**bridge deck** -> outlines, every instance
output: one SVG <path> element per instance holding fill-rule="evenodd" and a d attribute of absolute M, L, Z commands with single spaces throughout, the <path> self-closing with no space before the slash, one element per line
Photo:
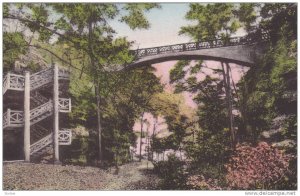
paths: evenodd
<path fill-rule="evenodd" d="M 192 59 L 217 60 L 221 60 L 236 63 L 247 66 L 253 64 L 256 57 L 261 52 L 261 48 L 256 46 L 264 44 L 257 44 L 264 42 L 269 39 L 268 34 L 261 34 L 260 37 L 249 37 L 251 36 L 234 37 L 226 39 L 218 39 L 209 41 L 195 42 L 179 44 L 156 47 L 140 49 L 132 51 L 136 57 L 137 60 L 132 63 L 129 67 L 130 68 L 147 64 L 157 63 L 170 60 Z"/>

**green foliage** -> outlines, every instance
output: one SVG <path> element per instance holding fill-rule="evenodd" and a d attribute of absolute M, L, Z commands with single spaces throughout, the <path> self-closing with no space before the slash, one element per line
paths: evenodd
<path fill-rule="evenodd" d="M 295 77 L 296 73 L 297 65 L 295 56 L 292 55 L 294 51 L 293 45 L 294 41 L 287 41 L 284 37 L 278 41 L 274 47 L 269 49 L 265 56 L 259 65 L 249 71 L 239 85 L 240 87 L 240 91 L 241 103 L 243 103 L 244 111 L 243 116 L 248 124 L 252 126 L 251 129 L 254 134 L 252 139 L 256 140 L 260 131 L 268 129 L 268 126 L 272 119 L 278 115 L 284 113 L 293 113 L 292 106 L 288 105 L 287 101 L 282 98 L 285 92 L 292 90 L 296 90 L 296 85 L 288 85 L 289 78 L 285 77 L 288 75 Z"/>
<path fill-rule="evenodd" d="M 183 60 L 185 61 L 179 61 L 175 64 L 174 69 L 173 67 L 170 71 L 170 82 L 173 83 L 184 78 L 186 74 L 185 70 L 184 72 L 184 67 L 189 66 L 187 65 L 191 62 L 187 60 Z"/>
<path fill-rule="evenodd" d="M 148 11 L 154 8 L 160 8 L 160 5 L 156 3 L 129 3 L 131 4 L 126 4 L 123 8 L 123 10 L 125 10 L 129 13 L 126 15 L 122 16 L 121 20 L 119 21 L 125 22 L 130 28 L 134 30 L 137 29 L 148 29 L 150 26 L 149 22 L 147 20 L 144 15 L 143 10 Z"/>
<path fill-rule="evenodd" d="M 87 158 L 88 152 L 88 148 L 89 142 L 88 137 L 82 136 L 77 136 L 77 137 L 72 139 L 72 141 L 71 145 L 63 146 L 60 149 L 61 156 L 63 164 L 82 165 L 87 165 L 88 156 Z"/>
<path fill-rule="evenodd" d="M 155 8 L 159 8 L 158 4 L 147 3 L 139 4 L 88 3 L 34 3 L 28 4 L 24 3 L 19 6 L 18 11 L 10 13 L 9 8 L 15 4 L 5 6 L 5 17 L 19 20 L 34 33 L 38 34 L 39 41 L 42 43 L 38 47 L 47 51 L 52 51 L 56 59 L 73 67 L 70 85 L 70 91 L 72 98 L 73 109 L 70 115 L 72 126 L 83 125 L 92 129 L 97 128 L 97 112 L 101 108 L 100 118 L 102 122 L 99 127 L 102 125 L 104 146 L 106 150 L 107 160 L 115 162 L 117 165 L 130 158 L 126 153 L 135 140 L 132 130 L 134 121 L 141 112 L 145 110 L 152 110 L 150 103 L 151 95 L 161 92 L 162 88 L 158 80 L 149 68 L 126 72 L 115 72 L 113 71 L 133 61 L 133 56 L 129 52 L 129 48 L 132 44 L 125 38 L 119 37 L 115 37 L 115 31 L 109 26 L 109 21 L 121 16 L 121 21 L 125 22 L 133 29 L 149 28 L 150 25 L 143 13 Z M 90 156 L 87 158 L 95 157 L 95 148 L 96 140 L 90 138 L 89 145 L 89 150 Z M 56 35 L 58 38 L 54 45 L 50 46 L 48 41 Z M 19 45 L 21 33 L 15 42 Z M 95 97 L 100 97 L 98 100 L 100 103 L 98 107 Z M 90 131 L 90 137 L 95 137 L 93 131 Z M 22 14 L 26 12 L 26 18 Z M 17 51 L 18 54 L 23 51 Z"/>
<path fill-rule="evenodd" d="M 181 27 L 179 34 L 185 34 L 197 41 L 204 40 L 212 40 L 218 38 L 218 36 L 226 35 L 227 36 L 236 31 L 240 26 L 237 19 L 235 18 L 234 11 L 234 5 L 229 3 L 216 3 L 212 4 L 210 3 L 206 4 L 196 3 L 190 3 L 190 9 L 185 16 L 187 20 L 195 21 L 197 25 L 192 25 Z"/>
<path fill-rule="evenodd" d="M 3 3 L 3 17 L 7 17 L 9 14 L 9 4 L 5 3 Z"/>
<path fill-rule="evenodd" d="M 253 3 L 241 3 L 240 6 L 240 8 L 234 12 L 238 17 L 240 22 L 242 22 L 244 27 L 245 27 L 245 30 L 249 32 L 250 31 L 252 30 L 255 25 L 255 24 L 257 17 L 258 17 L 256 13 L 255 8 L 257 5 Z"/>
<path fill-rule="evenodd" d="M 105 156 L 112 157 L 113 157 L 113 163 L 117 166 L 127 162 L 130 160 L 130 154 L 129 149 L 130 145 L 133 145 L 136 139 L 136 138 L 133 132 L 120 131 L 115 129 L 113 130 L 105 131 L 104 140 L 104 145 L 106 148 L 108 155 Z"/>
<path fill-rule="evenodd" d="M 200 72 L 200 69 L 201 71 L 203 61 L 201 60 L 199 60 L 191 69 L 191 74 L 198 74 L 196 73 Z"/>
<path fill-rule="evenodd" d="M 186 188 L 186 175 L 184 171 L 184 166 L 183 168 L 184 163 L 179 160 L 175 155 L 169 155 L 167 161 L 162 161 L 155 163 L 154 164 L 154 170 L 163 180 L 161 186 L 162 190 L 185 190 Z"/>
<path fill-rule="evenodd" d="M 295 100 L 283 96 L 288 92 L 297 92 L 297 86 L 296 82 L 297 78 L 297 62 L 296 53 L 297 55 L 296 45 L 297 7 L 295 4 L 284 4 L 272 3 L 270 4 L 265 4 L 261 8 L 260 12 L 261 20 L 258 27 L 263 30 L 269 32 L 271 41 L 264 57 L 259 61 L 255 67 L 252 67 L 238 85 L 240 90 L 239 91 L 240 102 L 242 110 L 241 111 L 242 116 L 241 129 L 245 130 L 241 139 L 244 141 L 250 141 L 256 143 L 261 132 L 269 129 L 272 121 L 276 116 L 286 115 L 286 119 L 284 123 L 280 124 L 281 131 L 277 139 L 290 139 L 296 141 L 297 119 L 296 121 L 297 112 L 295 109 L 297 104 Z M 268 184 L 269 188 L 274 189 L 295 189 L 297 180 L 293 175 L 298 171 L 295 162 L 296 158 L 290 161 L 287 175 L 275 183 Z M 286 152 L 296 155 L 295 149 L 288 149 Z M 261 186 L 255 188 L 264 188 Z M 245 181 L 249 182 L 249 178 Z"/>
<path fill-rule="evenodd" d="M 119 72 L 103 73 L 101 81 L 100 95 L 106 98 L 101 100 L 101 110 L 103 111 L 101 116 L 103 131 L 103 146 L 105 149 L 104 156 L 106 160 L 111 161 L 115 164 L 119 165 L 129 160 L 129 147 L 130 145 L 134 146 L 136 139 L 132 129 L 135 121 L 143 111 L 157 112 L 161 109 L 165 112 L 173 112 L 172 107 L 171 108 L 157 100 L 158 94 L 162 91 L 162 87 L 157 77 L 152 72 L 151 67 L 145 67 L 145 68 L 134 70 L 127 72 Z M 85 74 L 81 79 L 80 83 L 75 80 L 71 81 L 71 89 L 70 91 L 73 97 L 73 106 L 71 116 L 73 122 L 77 124 L 82 124 L 87 127 L 96 128 L 96 106 L 93 102 L 95 96 L 91 90 L 92 86 L 92 82 Z M 74 77 L 78 77 L 78 73 L 73 71 Z M 92 137 L 97 137 L 94 133 Z M 90 156 L 95 158 L 95 154 Z"/>
<path fill-rule="evenodd" d="M 5 72 L 13 70 L 15 61 L 18 60 L 18 59 L 21 54 L 25 54 L 28 49 L 28 46 L 26 42 L 22 33 L 18 32 L 14 33 L 4 32 L 3 35 L 3 70 L 4 74 Z"/>
<path fill-rule="evenodd" d="M 293 115 L 289 115 L 287 119 L 286 119 L 284 124 L 283 126 L 282 137 L 288 139 L 292 139 L 296 141 L 297 139 L 297 115 L 295 114 L 291 114 Z"/>

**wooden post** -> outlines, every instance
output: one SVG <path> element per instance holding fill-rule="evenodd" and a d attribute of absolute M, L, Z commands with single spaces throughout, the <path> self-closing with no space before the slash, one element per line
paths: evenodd
<path fill-rule="evenodd" d="M 139 161 L 140 162 L 141 162 L 142 156 L 142 142 L 143 128 L 143 121 L 144 111 L 141 116 L 141 124 L 140 139 L 140 147 L 139 152 L 140 150 L 139 154 L 140 152 Z"/>
<path fill-rule="evenodd" d="M 53 133 L 53 139 L 54 157 L 54 164 L 60 164 L 59 155 L 59 143 L 58 139 L 59 133 L 59 92 L 58 73 L 58 66 L 56 65 L 54 65 L 53 72 L 54 70 L 53 81 L 54 79 L 53 86 Z"/>
<path fill-rule="evenodd" d="M 9 126 L 10 125 L 10 121 L 11 111 L 8 107 L 7 114 L 7 125 Z"/>
<path fill-rule="evenodd" d="M 69 112 L 71 112 L 71 98 L 69 98 Z"/>
<path fill-rule="evenodd" d="M 10 85 L 10 72 L 8 72 L 7 75 L 7 85 L 6 83 L 7 87 L 7 91 L 9 89 Z"/>
<path fill-rule="evenodd" d="M 232 110 L 233 112 L 232 96 L 230 81 L 230 77 L 229 72 L 230 68 L 228 63 L 226 63 L 227 77 L 228 92 L 229 98 L 228 96 L 229 112 L 228 110 L 229 115 L 229 119 L 231 134 L 232 139 L 233 147 L 235 147 L 236 140 L 235 136 L 234 123 L 233 125 L 234 121 Z"/>
<path fill-rule="evenodd" d="M 25 72 L 25 76 L 24 93 L 24 154 L 25 160 L 26 162 L 30 162 L 30 74 L 29 72 Z"/>
<path fill-rule="evenodd" d="M 230 68 L 228 63 L 226 61 L 226 71 L 225 69 L 224 62 L 221 62 L 222 69 L 224 80 L 224 86 L 226 94 L 227 103 L 228 109 L 229 127 L 231 134 L 231 136 L 232 148 L 235 149 L 235 135 L 233 121 L 234 121 L 232 111 L 233 107 L 232 106 L 232 97 L 231 92 L 230 79 L 229 70 Z"/>

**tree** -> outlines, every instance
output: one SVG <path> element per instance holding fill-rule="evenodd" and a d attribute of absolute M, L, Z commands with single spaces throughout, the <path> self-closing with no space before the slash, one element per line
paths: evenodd
<path fill-rule="evenodd" d="M 295 4 L 278 4 L 266 4 L 262 6 L 260 5 L 252 4 L 252 7 L 256 7 L 260 6 L 260 11 L 256 13 L 256 17 L 261 17 L 260 22 L 256 24 L 256 28 L 261 31 L 269 32 L 270 36 L 270 47 L 267 49 L 266 54 L 262 60 L 256 63 L 258 65 L 250 69 L 238 85 L 239 87 L 239 97 L 241 98 L 242 118 L 244 126 L 242 129 L 247 130 L 243 134 L 243 138 L 251 138 L 252 142 L 257 140 L 262 130 L 266 130 L 269 128 L 271 120 L 280 114 L 287 114 L 296 113 L 293 109 L 292 103 L 287 103 L 287 100 L 282 98 L 285 92 L 296 90 L 296 85 L 291 78 L 295 78 L 296 72 L 295 44 L 296 40 L 296 12 Z"/>
<path fill-rule="evenodd" d="M 191 25 L 183 27 L 182 26 L 179 32 L 180 35 L 183 34 L 187 35 L 192 38 L 196 41 L 209 40 L 214 40 L 220 37 L 227 38 L 238 29 L 240 25 L 237 19 L 234 14 L 235 6 L 234 4 L 226 3 L 205 4 L 195 3 L 190 3 L 190 9 L 185 16 L 187 20 L 195 21 L 196 23 L 195 25 Z"/>
<path fill-rule="evenodd" d="M 297 104 L 294 98 L 287 94 L 295 94 L 297 90 L 297 70 L 296 46 L 297 38 L 297 6 L 292 3 L 272 3 L 270 4 L 254 5 L 258 11 L 256 13 L 256 17 L 260 17 L 259 21 L 256 25 L 258 31 L 264 31 L 269 33 L 270 37 L 269 47 L 267 49 L 263 58 L 259 61 L 255 67 L 251 68 L 239 83 L 239 97 L 241 98 L 242 116 L 245 132 L 243 135 L 243 141 L 249 141 L 255 144 L 260 138 L 262 131 L 271 130 L 273 122 L 277 117 L 285 117 L 284 121 L 276 125 L 281 131 L 274 137 L 269 139 L 269 142 L 276 142 L 284 140 L 293 140 L 296 144 L 297 123 L 295 117 L 298 113 L 295 109 Z M 278 182 L 266 185 L 278 189 L 296 189 L 296 178 L 292 176 L 297 172 L 296 162 L 296 158 L 292 158 L 289 162 L 288 175 Z M 296 156 L 295 147 L 284 147 L 286 152 Z M 268 180 L 272 180 L 272 174 Z M 274 164 L 273 160 L 270 164 Z"/>
<path fill-rule="evenodd" d="M 148 28 L 150 26 L 143 13 L 159 6 L 156 4 L 147 3 L 141 4 L 131 4 L 119 5 L 107 3 L 105 4 L 80 4 L 76 3 L 68 4 L 51 4 L 39 3 L 37 4 L 5 4 L 4 9 L 4 19 L 12 19 L 21 21 L 25 25 L 33 32 L 37 32 L 39 36 L 40 41 L 48 43 L 52 39 L 57 38 L 57 43 L 64 44 L 85 54 L 88 59 L 88 63 L 80 69 L 90 76 L 90 79 L 94 85 L 96 101 L 98 136 L 98 157 L 99 163 L 102 159 L 102 153 L 101 142 L 102 138 L 101 113 L 101 96 L 102 90 L 100 86 L 104 79 L 105 68 L 114 69 L 114 67 L 127 64 L 133 60 L 133 56 L 129 55 L 129 49 L 130 43 L 124 38 L 114 39 L 114 31 L 109 25 L 108 21 L 112 20 L 121 14 L 120 9 L 124 10 L 121 20 L 128 24 L 132 29 L 143 28 Z M 59 17 L 57 18 L 53 17 L 53 12 Z M 12 9 L 16 6 L 18 9 Z M 72 63 L 68 62 L 69 66 Z"/>
<path fill-rule="evenodd" d="M 190 9 L 185 16 L 187 20 L 195 21 L 196 25 L 192 25 L 181 27 L 179 34 L 183 34 L 187 35 L 192 38 L 196 41 L 201 41 L 206 40 L 211 41 L 220 38 L 226 41 L 232 34 L 236 32 L 240 25 L 235 13 L 237 6 L 233 4 L 227 3 L 206 4 L 190 3 Z M 233 100 L 231 89 L 232 87 L 230 75 L 230 67 L 228 62 L 221 62 L 221 72 L 223 76 L 223 85 L 224 85 L 227 102 L 229 127 L 231 133 L 232 147 L 234 148 L 236 140 L 235 135 L 234 124 L 234 118 L 232 113 L 233 107 L 232 98 Z M 183 68 L 189 65 L 190 61 L 179 61 L 173 70 L 171 70 L 171 76 L 174 77 L 173 82 L 177 81 L 184 78 L 185 74 Z M 199 72 L 203 66 L 201 61 L 191 68 L 189 73 L 195 74 Z M 196 83 L 195 76 L 193 76 L 186 79 L 192 83 Z M 181 87 L 181 90 L 185 90 L 181 82 L 176 86 Z"/>
<path fill-rule="evenodd" d="M 15 62 L 18 58 L 19 58 L 20 54 L 25 54 L 28 47 L 26 47 L 26 42 L 22 33 L 18 32 L 11 33 L 9 32 L 4 32 L 3 35 L 3 63 L 4 67 L 3 72 L 4 73 L 13 69 Z"/>

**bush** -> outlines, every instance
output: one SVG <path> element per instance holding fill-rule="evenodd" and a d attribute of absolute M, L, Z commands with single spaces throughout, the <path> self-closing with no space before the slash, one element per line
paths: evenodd
<path fill-rule="evenodd" d="M 260 142 L 257 147 L 252 147 L 248 145 L 237 145 L 235 153 L 230 159 L 229 163 L 225 166 L 227 169 L 228 173 L 226 177 L 230 188 L 237 189 L 273 189 L 278 186 L 279 182 L 288 174 L 289 161 L 291 158 L 291 156 L 285 154 L 277 149 L 272 147 L 264 142 Z"/>
<path fill-rule="evenodd" d="M 89 142 L 87 137 L 85 136 L 77 136 L 77 137 L 73 139 L 71 145 L 63 146 L 60 147 L 61 158 L 63 163 L 63 164 L 82 165 L 80 166 L 87 165 L 87 160 L 88 148 Z"/>
<path fill-rule="evenodd" d="M 162 187 L 160 188 L 167 190 L 180 190 L 187 189 L 186 182 L 186 175 L 184 171 L 184 162 L 180 161 L 174 154 L 172 154 L 168 156 L 168 160 L 164 161 L 154 162 L 154 172 L 158 174 L 158 176 L 162 178 L 163 180 L 161 185 Z"/>

